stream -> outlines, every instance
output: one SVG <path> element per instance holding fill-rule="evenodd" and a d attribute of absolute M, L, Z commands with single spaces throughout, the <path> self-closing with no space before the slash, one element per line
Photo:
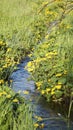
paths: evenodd
<path fill-rule="evenodd" d="M 73 122 L 69 121 L 69 122 L 66 120 L 65 119 L 62 115 L 54 110 L 54 107 L 52 110 L 51 107 L 46 104 L 48 103 L 46 103 L 44 98 L 40 96 L 40 95 L 35 88 L 35 86 L 34 81 L 30 80 L 27 80 L 30 78 L 30 74 L 29 73 L 25 68 L 26 64 L 31 60 L 28 57 L 18 65 L 17 70 L 13 72 L 10 78 L 13 80 L 12 85 L 11 85 L 13 90 L 16 92 L 20 91 L 20 94 L 25 97 L 26 100 L 30 101 L 33 107 L 33 115 L 36 115 L 42 117 L 42 120 L 38 122 L 41 123 L 39 124 L 44 123 L 44 129 L 43 127 L 42 130 L 72 130 L 73 130 Z M 23 91 L 27 91 L 30 93 L 28 94 L 23 94 Z M 37 128 L 37 130 L 41 130 L 42 129 L 41 128 Z"/>

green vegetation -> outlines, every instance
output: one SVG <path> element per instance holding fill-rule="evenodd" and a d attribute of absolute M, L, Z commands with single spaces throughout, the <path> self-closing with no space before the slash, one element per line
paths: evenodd
<path fill-rule="evenodd" d="M 32 4 L 34 4 L 33 1 L 19 0 L 0 0 L 0 114 L 1 112 L 0 121 L 0 129 L 3 130 L 9 130 L 7 129 L 14 130 L 35 130 L 32 119 L 32 112 L 29 108 L 31 107 L 29 103 L 26 104 L 24 99 L 21 98 L 17 93 L 15 94 L 12 90 L 8 88 L 8 84 L 7 82 L 9 77 L 14 70 L 21 59 L 25 58 L 26 55 L 30 52 L 33 47 L 33 46 L 32 42 L 30 45 L 29 40 L 29 38 L 28 38 L 31 32 L 30 26 L 29 26 L 33 20 L 32 13 L 33 11 Z M 34 7 L 35 9 L 35 4 Z"/>
<path fill-rule="evenodd" d="M 32 16 L 33 10 L 32 5 L 33 5 L 35 9 L 35 5 L 36 6 L 34 2 L 32 1 L 25 2 L 27 1 L 25 0 L 20 0 L 22 1 L 18 0 L 19 1 L 15 0 L 12 1 L 8 0 L 3 0 L 3 1 L 1 0 L 0 3 L 0 60 L 1 58 L 0 69 L 1 73 L 0 75 L 0 79 L 3 80 L 7 79 L 12 71 L 13 71 L 15 64 L 17 64 L 20 60 L 26 56 L 26 54 L 30 52 L 33 47 L 32 41 L 30 44 L 29 40 L 30 42 L 29 36 L 31 32 L 30 26 L 28 25 L 31 25 L 31 21 L 32 23 L 34 17 Z"/>
<path fill-rule="evenodd" d="M 53 1 L 49 1 L 41 2 L 42 4 L 38 7 L 37 16 L 35 20 L 35 24 L 33 25 L 33 29 L 32 33 L 33 35 L 33 39 L 36 44 L 36 45 L 31 55 L 30 54 L 32 61 L 29 62 L 26 68 L 27 68 L 30 73 L 31 71 L 32 77 L 34 79 L 36 86 L 38 90 L 42 95 L 46 97 L 47 101 L 52 101 L 60 103 L 62 102 L 67 104 L 69 107 L 69 110 L 70 112 L 73 107 L 73 64 L 73 39 L 72 41 L 73 33 L 73 2 L 70 0 L 57 0 Z M 68 117 L 70 117 L 70 114 L 68 114 Z M 69 106 L 69 103 L 72 104 Z"/>
<path fill-rule="evenodd" d="M 35 130 L 32 119 L 32 113 L 30 111 L 30 105 L 25 103 L 25 100 L 21 97 L 20 97 L 18 93 L 15 94 L 11 89 L 6 86 L 1 86 L 0 89 L 0 129 L 3 130 L 10 130 L 8 129 L 13 130 Z"/>
<path fill-rule="evenodd" d="M 60 103 L 63 102 L 63 103 L 67 101 L 69 107 L 68 118 L 70 117 L 71 111 L 73 108 L 73 42 L 72 38 L 73 32 L 73 1 L 71 0 L 46 0 L 44 3 L 44 0 L 27 0 L 29 1 L 23 0 L 0 0 L 0 107 L 1 105 L 0 114 L 1 112 L 0 121 L 1 129 L 4 130 L 12 129 L 15 130 L 30 130 L 34 130 L 34 128 L 32 118 L 32 112 L 29 111 L 29 104 L 25 104 L 25 102 L 19 95 L 14 93 L 12 90 L 7 87 L 7 81 L 9 77 L 16 67 L 19 62 L 29 54 L 30 54 L 31 60 L 26 67 L 31 74 L 34 81 L 35 81 L 36 87 L 41 94 L 45 97 L 46 97 L 47 101 L 51 102 L 51 101 Z M 35 127 L 38 127 L 38 124 L 35 124 Z"/>

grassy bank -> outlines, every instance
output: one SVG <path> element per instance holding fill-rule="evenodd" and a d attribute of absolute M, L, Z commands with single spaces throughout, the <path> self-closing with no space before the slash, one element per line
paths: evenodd
<path fill-rule="evenodd" d="M 31 56 L 32 61 L 28 63 L 27 67 L 28 71 L 32 73 L 32 77 L 35 81 L 36 86 L 38 90 L 39 92 L 40 90 L 41 95 L 45 96 L 48 102 L 52 102 L 51 101 L 59 103 L 67 103 L 65 104 L 69 106 L 68 119 L 70 116 L 70 112 L 73 108 L 73 39 L 72 41 L 73 31 L 73 8 L 72 9 L 73 4 L 72 1 L 70 1 L 64 0 L 66 1 L 60 0 L 61 1 L 56 0 L 54 1 L 47 1 L 43 2 L 41 1 L 38 7 L 37 13 L 37 17 L 35 20 L 35 24 L 33 25 L 33 29 L 32 33 L 34 37 L 33 38 L 37 46 L 35 46 L 35 48 L 33 52 L 30 56 Z"/>
<path fill-rule="evenodd" d="M 9 130 L 7 129 L 14 130 L 33 130 L 35 129 L 33 124 L 32 117 L 32 112 L 33 111 L 29 110 L 31 106 L 30 105 L 25 103 L 25 100 L 20 97 L 19 94 L 15 94 L 12 90 L 8 88 L 7 82 L 9 77 L 16 68 L 17 65 L 20 61 L 23 58 L 32 50 L 33 46 L 32 41 L 30 44 L 29 40 L 30 42 L 29 36 L 31 32 L 31 29 L 29 25 L 30 25 L 34 18 L 32 12 L 33 14 L 33 7 L 34 7 L 35 9 L 36 4 L 34 4 L 33 0 L 29 1 L 23 0 L 0 0 L 0 107 L 1 105 L 0 110 L 1 115 L 0 118 L 0 129 L 3 130 Z M 32 8 L 32 4 L 33 6 Z"/>
<path fill-rule="evenodd" d="M 35 43 L 33 42 L 33 38 L 31 34 L 32 28 L 32 24 L 34 20 L 34 17 L 37 17 L 33 14 L 35 14 L 35 10 L 37 6 L 37 3 L 32 0 L 27 2 L 26 0 L 12 0 L 14 1 L 6 0 L 1 0 L 0 3 L 0 58 L 1 56 L 0 65 L 0 72 L 1 70 L 0 79 L 0 84 L 6 80 L 12 72 L 17 64 L 19 63 L 19 61 L 32 51 L 33 47 Z"/>
<path fill-rule="evenodd" d="M 11 89 L 6 86 L 1 86 L 0 89 L 0 114 L 1 112 L 0 119 L 0 129 L 3 130 L 9 130 L 7 129 L 14 130 L 35 130 L 33 121 L 32 120 L 32 113 L 30 109 L 30 105 L 25 103 L 25 99 L 21 97 L 20 97 L 18 93 L 15 94 Z"/>

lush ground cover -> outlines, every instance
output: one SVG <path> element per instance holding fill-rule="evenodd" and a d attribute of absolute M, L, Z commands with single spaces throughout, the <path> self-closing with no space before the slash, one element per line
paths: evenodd
<path fill-rule="evenodd" d="M 34 0 L 28 0 L 28 2 L 25 0 L 0 0 L 0 114 L 1 112 L 0 121 L 0 129 L 3 130 L 9 130 L 7 129 L 14 130 L 35 130 L 32 119 L 32 113 L 30 109 L 29 111 L 30 105 L 28 104 L 26 104 L 24 99 L 20 98 L 18 94 L 16 94 L 10 89 L 9 89 L 7 84 L 9 77 L 16 67 L 17 65 L 20 61 L 23 58 L 32 50 L 33 46 L 32 41 L 30 44 L 29 41 L 29 35 L 31 32 L 30 26 L 29 26 L 33 20 L 33 18 L 34 18 L 32 14 L 33 11 L 32 4 L 35 9 L 36 4 L 32 1 Z"/>
<path fill-rule="evenodd" d="M 27 0 L 0 0 L 0 101 L 1 107 L 0 112 L 1 110 L 0 122 L 1 128 L 2 130 L 7 129 L 15 129 L 13 130 L 19 129 L 24 130 L 22 129 L 29 130 L 29 128 L 31 128 L 30 130 L 34 129 L 32 118 L 32 114 L 29 110 L 29 105 L 24 103 L 26 102 L 21 98 L 20 98 L 18 94 L 15 94 L 12 90 L 7 87 L 7 81 L 9 77 L 20 61 L 24 57 L 31 52 L 30 56 L 32 61 L 28 63 L 27 68 L 29 72 L 31 72 L 33 78 L 35 82 L 36 86 L 38 90 L 41 94 L 42 95 L 46 97 L 47 101 L 62 102 L 62 101 L 70 103 L 68 117 L 70 117 L 70 110 L 72 109 L 73 97 L 73 42 L 72 38 L 73 32 L 73 4 L 72 0 L 46 0 L 44 3 L 44 0 L 31 0 L 25 1 Z M 38 127 L 38 124 L 35 124 L 35 127 Z M 24 121 L 24 116 L 26 117 Z M 28 123 L 31 121 L 31 124 Z M 43 125 L 40 127 L 43 128 Z"/>
<path fill-rule="evenodd" d="M 31 111 L 30 107 L 31 108 L 29 104 L 26 104 L 24 99 L 21 97 L 20 97 L 18 93 L 15 94 L 11 89 L 6 86 L 1 86 L 0 89 L 0 129 L 3 130 L 35 130 L 34 125 L 32 119 L 32 115 Z"/>
<path fill-rule="evenodd" d="M 32 61 L 29 62 L 26 68 L 27 68 L 29 72 L 31 72 L 33 80 L 34 79 L 36 86 L 38 90 L 42 95 L 46 97 L 47 101 L 52 101 L 60 103 L 62 102 L 67 103 L 65 104 L 69 106 L 69 110 L 68 117 L 70 116 L 70 110 L 73 109 L 72 105 L 73 101 L 72 99 L 73 97 L 73 39 L 72 41 L 73 33 L 73 2 L 70 0 L 56 0 L 52 1 L 41 1 L 38 8 L 35 21 L 33 27 L 32 33 L 33 35 L 33 39 L 36 44 L 36 45 L 33 51 L 30 56 L 32 60 Z"/>
<path fill-rule="evenodd" d="M 33 43 L 31 42 L 30 44 L 29 40 L 30 41 L 29 37 L 31 32 L 31 25 L 30 27 L 32 20 L 33 22 L 34 16 L 33 9 L 35 8 L 36 4 L 32 1 L 34 0 L 26 2 L 26 0 L 12 0 L 14 1 L 6 0 L 1 0 L 0 3 L 0 72 L 1 72 L 0 76 L 0 80 L 3 80 L 7 79 L 12 71 L 13 71 L 14 65 L 18 63 L 21 59 L 25 57 L 27 53 L 29 53 L 33 47 Z M 32 4 L 33 6 L 34 8 L 32 8 Z M 0 81 L 1 82 L 3 81 Z"/>

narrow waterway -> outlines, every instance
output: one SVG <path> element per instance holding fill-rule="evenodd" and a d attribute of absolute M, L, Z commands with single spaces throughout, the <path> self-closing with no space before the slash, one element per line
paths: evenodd
<path fill-rule="evenodd" d="M 36 115 L 42 117 L 42 120 L 38 123 L 42 124 L 40 123 L 44 123 L 44 129 L 43 127 L 42 130 L 72 130 L 73 130 L 73 123 L 71 122 L 67 122 L 63 116 L 59 113 L 54 110 L 54 107 L 52 110 L 47 104 L 43 98 L 42 96 L 40 99 L 40 94 L 36 91 L 34 81 L 27 80 L 30 78 L 30 74 L 28 72 L 25 68 L 26 64 L 29 62 L 29 58 L 26 58 L 25 60 L 18 65 L 18 69 L 14 72 L 12 73 L 11 78 L 13 80 L 12 85 L 12 89 L 16 92 L 20 91 L 20 94 L 26 98 L 26 100 L 30 101 L 33 106 L 33 115 Z M 26 91 L 30 92 L 27 94 L 25 94 L 27 93 L 23 94 L 23 90 L 24 92 Z M 39 128 L 36 130 L 40 130 L 42 129 L 40 128 Z"/>

